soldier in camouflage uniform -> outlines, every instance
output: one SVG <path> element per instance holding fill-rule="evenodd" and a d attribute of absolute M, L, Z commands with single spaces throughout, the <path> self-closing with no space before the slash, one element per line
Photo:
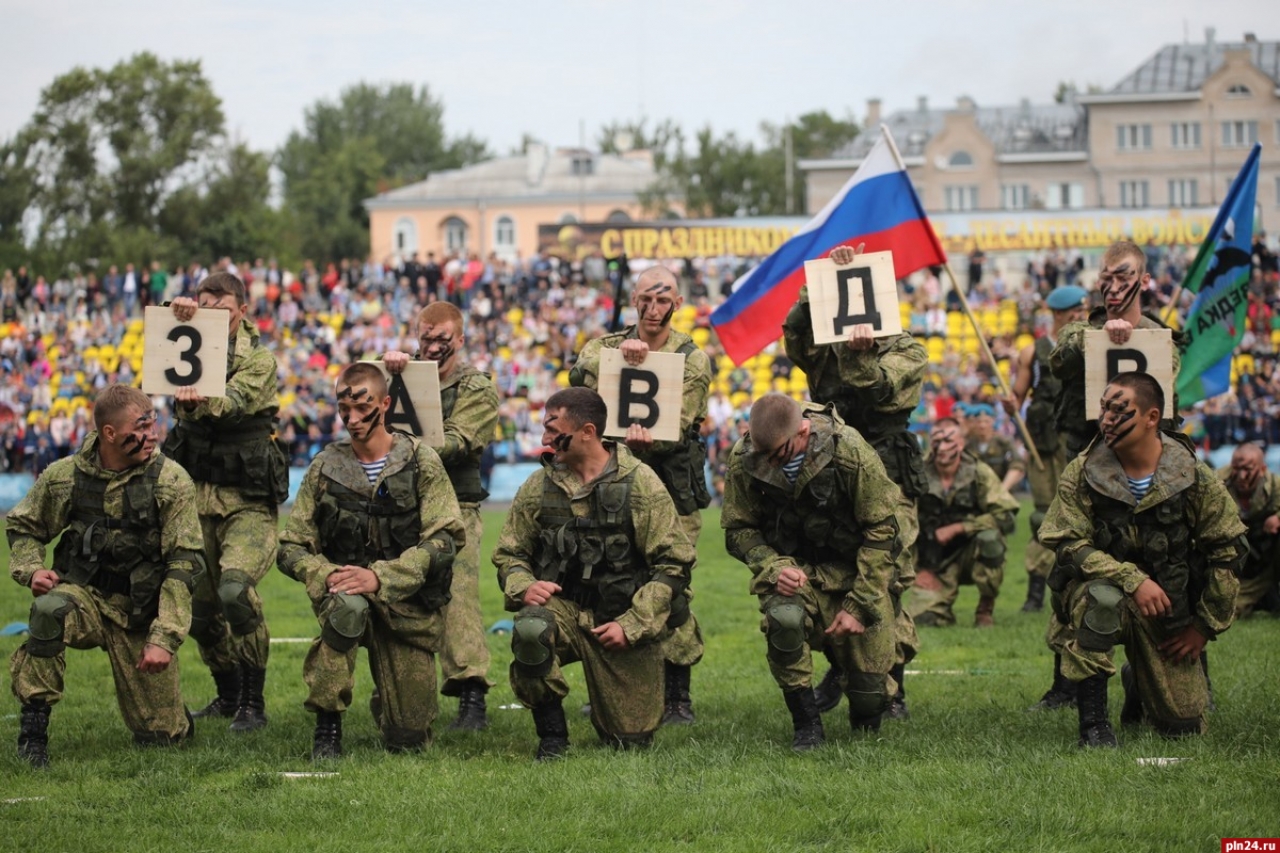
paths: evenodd
<path fill-rule="evenodd" d="M 918 571 L 909 609 L 918 625 L 949 626 L 956 624 L 952 608 L 961 584 L 971 583 L 979 589 L 980 600 L 974 617 L 976 627 L 992 626 L 995 600 L 1002 582 L 1007 535 L 1012 532 L 1018 505 L 991 468 L 965 451 L 965 440 L 956 419 L 942 417 L 932 427 L 927 465 L 928 489 L 919 506 L 920 535 Z"/>
<path fill-rule="evenodd" d="M 583 663 L 593 725 L 603 741 L 617 748 L 648 747 L 663 715 L 663 652 L 660 640 L 689 616 L 685 592 L 695 561 L 695 551 L 680 526 L 673 501 L 658 476 L 622 446 L 600 439 L 606 418 L 606 405 L 597 392 L 582 387 L 556 391 L 545 404 L 543 446 L 551 449 L 542 467 L 519 488 L 492 556 L 508 609 L 515 611 L 510 678 L 516 697 L 531 710 L 539 740 L 537 760 L 563 756 L 569 745 L 563 700 L 570 690 L 561 668 L 577 660 Z"/>
<path fill-rule="evenodd" d="M 1249 549 L 1234 501 L 1210 469 L 1196 460 L 1192 444 L 1181 434 L 1160 431 L 1164 392 L 1147 373 L 1121 373 L 1108 386 L 1101 402 L 1100 437 L 1065 470 L 1058 494 L 1041 527 L 1042 543 L 1056 550 L 1057 560 L 1049 581 L 1060 616 L 1073 630 L 1063 649 L 1062 672 L 1077 685 L 1080 746 L 1117 746 L 1107 713 L 1107 679 L 1115 673 L 1113 646 L 1123 643 L 1128 661 L 1122 671 L 1125 701 L 1120 720 L 1127 724 L 1147 719 L 1162 735 L 1174 737 L 1204 732 L 1209 693 L 1199 658 L 1206 644 L 1231 626 L 1238 583 L 1235 574 Z"/>
<path fill-rule="evenodd" d="M 479 596 L 479 565 L 482 534 L 480 505 L 488 496 L 480 481 L 480 459 L 486 446 L 494 439 L 497 426 L 499 397 L 492 379 L 464 360 L 464 318 L 456 306 L 447 302 L 435 302 L 420 310 L 416 320 L 420 358 L 438 364 L 445 443 L 437 451 L 453 485 L 466 527 L 466 543 L 454 559 L 450 602 L 445 612 L 445 628 L 439 654 L 443 695 L 459 697 L 458 715 L 448 728 L 458 730 L 481 730 L 487 727 L 486 693 L 494 684 L 488 677 L 490 660 Z M 401 373 L 410 360 L 408 354 L 388 351 L 382 359 L 391 374 Z"/>
<path fill-rule="evenodd" d="M 896 513 L 901 511 L 900 489 L 887 476 L 876 453 L 855 430 L 843 425 L 830 410 L 809 403 L 803 407 L 784 394 L 770 393 L 753 403 L 749 434 L 737 442 L 728 459 L 722 520 L 728 552 L 752 569 L 751 591 L 759 597 L 769 667 L 791 714 L 794 729 L 793 750 L 808 750 L 824 743 L 825 734 L 812 683 L 812 650 L 824 648 L 842 672 L 853 731 L 876 731 L 897 687 L 890 675 L 895 655 L 895 600 L 890 590 L 899 570 L 900 552 L 912 544 Z"/>
<path fill-rule="evenodd" d="M 176 424 L 163 445 L 163 452 L 189 472 L 197 485 L 197 504 L 209 568 L 194 592 L 191 634 L 217 686 L 217 697 L 194 716 L 234 717 L 229 728 L 242 733 L 266 726 L 264 688 L 269 652 L 269 632 L 257 586 L 273 564 L 278 526 L 277 504 L 288 496 L 288 459 L 273 436 L 278 408 L 276 359 L 260 342 L 257 328 L 248 319 L 245 286 L 235 275 L 223 271 L 206 276 L 197 289 L 197 301 L 183 296 L 173 301 L 173 313 L 181 323 L 190 320 L 198 309 L 223 309 L 230 315 L 226 392 L 220 398 L 204 399 L 190 386 L 179 389 L 175 397 Z"/>
<path fill-rule="evenodd" d="M 641 365 L 648 352 L 682 353 L 685 357 L 680 441 L 654 441 L 646 427 L 632 423 L 625 441 L 628 450 L 657 473 L 675 503 L 683 528 L 695 550 L 702 523 L 701 510 L 711 503 L 705 476 L 706 451 L 700 431 L 708 411 L 708 394 L 713 371 L 709 357 L 685 334 L 671 329 L 671 318 L 683 303 L 674 275 L 664 267 L 654 266 L 639 275 L 631 299 L 638 313 L 636 325 L 591 341 L 580 352 L 569 376 L 571 385 L 597 389 L 601 349 L 619 349 L 629 365 Z M 691 612 L 690 617 L 663 642 L 665 679 L 664 724 L 687 724 L 695 722 L 690 693 L 691 668 L 703 658 L 704 645 L 696 617 Z"/>
<path fill-rule="evenodd" d="M 1277 562 L 1280 558 L 1280 477 L 1267 469 L 1263 451 L 1257 444 L 1246 443 L 1238 446 L 1232 456 L 1231 464 L 1220 469 L 1217 474 L 1236 503 L 1241 521 L 1246 525 L 1249 552 L 1240 572 L 1240 585 L 1235 607 L 1236 618 L 1247 618 L 1262 601 L 1276 592 L 1278 571 Z"/>
<path fill-rule="evenodd" d="M 1035 507 L 1030 519 L 1031 538 L 1026 547 L 1025 558 L 1029 578 L 1027 599 L 1022 608 L 1023 612 L 1039 612 L 1043 607 L 1046 580 L 1054 561 L 1054 554 L 1038 542 L 1038 529 L 1057 490 L 1058 482 L 1067 463 L 1066 449 L 1056 427 L 1055 410 L 1063 384 L 1050 373 L 1049 357 L 1061 331 L 1068 323 L 1083 319 L 1086 290 L 1073 285 L 1056 288 L 1045 300 L 1053 315 L 1053 330 L 1025 347 L 1018 354 L 1011 398 L 1002 401 L 1007 412 L 1012 416 L 1030 398 L 1025 417 L 1027 428 L 1044 468 L 1031 464 L 1027 475 Z"/>
<path fill-rule="evenodd" d="M 108 653 L 121 712 L 138 745 L 167 745 L 183 741 L 195 731 L 180 694 L 177 652 L 191 625 L 191 589 L 204 568 L 200 527 L 195 508 L 195 487 L 186 472 L 156 451 L 156 419 L 150 398 L 127 385 L 111 385 L 96 397 L 94 413 L 95 428 L 75 455 L 51 464 L 7 517 L 11 577 L 34 594 L 29 623 L 30 638 L 13 654 L 10 666 L 12 691 L 21 704 L 18 754 L 36 768 L 48 766 L 47 729 L 52 706 L 63 697 L 66 648 L 102 648 Z M 59 537 L 52 571 L 43 567 L 47 545 Z"/>
<path fill-rule="evenodd" d="M 327 446 L 309 466 L 280 542 L 278 562 L 282 573 L 304 584 L 322 630 L 307 654 L 303 675 L 310 691 L 305 706 L 316 713 L 312 760 L 342 755 L 342 715 L 351 704 L 358 646 L 366 646 L 376 692 L 371 708 L 387 751 L 417 751 L 429 743 L 437 708 L 434 654 L 444 626 L 443 607 L 448 603 L 452 563 L 467 534 L 457 502 L 438 455 L 415 437 L 387 431 L 385 419 L 391 403 L 383 373 L 372 364 L 358 363 L 345 368 L 337 383 L 338 410 L 351 438 Z"/>
<path fill-rule="evenodd" d="M 989 403 L 968 404 L 964 409 L 965 444 L 968 452 L 986 464 L 995 472 L 1005 490 L 1013 493 L 1026 476 L 1027 465 L 1016 444 L 1009 438 L 994 432 L 994 408 Z"/>
<path fill-rule="evenodd" d="M 877 453 L 890 479 L 900 486 L 904 504 L 897 513 L 905 538 L 915 543 L 917 527 L 916 503 L 926 490 L 924 463 L 919 441 L 909 430 L 910 416 L 920 402 L 923 379 L 928 360 L 925 348 L 908 333 L 873 339 L 871 325 L 856 325 L 843 345 L 814 345 L 807 287 L 802 287 L 797 303 L 791 308 L 783 327 L 786 354 L 806 376 L 811 400 L 824 405 L 832 403 L 845 424 L 855 428 Z M 898 688 L 887 714 L 891 719 L 909 716 L 905 700 L 905 667 L 919 650 L 919 639 L 910 615 L 900 604 L 902 594 L 910 587 L 915 577 L 916 549 L 914 544 L 903 550 L 898 573 L 891 588 L 897 604 L 897 652 L 892 674 Z M 832 710 L 842 697 L 841 672 L 834 664 L 817 688 L 820 710 Z M 837 265 L 851 264 L 861 248 L 837 247 L 829 256 Z"/>

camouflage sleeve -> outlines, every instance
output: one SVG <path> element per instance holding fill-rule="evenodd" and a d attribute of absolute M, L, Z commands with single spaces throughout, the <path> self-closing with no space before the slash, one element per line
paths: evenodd
<path fill-rule="evenodd" d="M 1008 491 L 993 470 L 984 464 L 978 464 L 976 475 L 979 479 L 983 498 L 983 513 L 963 522 L 965 534 L 971 535 L 980 531 L 998 529 L 1012 520 L 1019 510 L 1019 503 Z"/>
<path fill-rule="evenodd" d="M 1059 333 L 1056 345 L 1049 355 L 1050 369 L 1054 376 L 1064 381 L 1075 380 L 1084 374 L 1084 332 L 1092 328 L 1087 321 L 1075 321 L 1066 325 Z"/>
<path fill-rule="evenodd" d="M 682 438 L 687 433 L 694 421 L 707 418 L 709 389 L 712 378 L 710 359 L 704 351 L 699 349 L 685 355 L 683 382 L 683 396 L 681 412 L 681 432 Z M 654 441 L 653 452 L 658 455 L 674 451 L 682 446 L 682 441 Z"/>
<path fill-rule="evenodd" d="M 768 544 L 760 527 L 764 515 L 761 498 L 752 491 L 747 465 L 749 453 L 745 439 L 739 439 L 730 454 L 725 477 L 725 490 L 720 524 L 725 531 L 726 547 L 730 555 L 747 565 L 753 575 L 751 591 L 757 593 L 771 590 L 783 568 L 796 565 L 797 561 L 792 557 L 781 554 Z"/>
<path fill-rule="evenodd" d="M 277 563 L 281 573 L 305 584 L 310 599 L 314 602 L 321 601 L 327 594 L 326 582 L 328 575 L 342 567 L 332 563 L 321 553 L 319 536 L 314 517 L 316 509 L 316 493 L 319 481 L 319 466 L 313 463 L 304 476 L 284 530 L 280 533 Z"/>
<path fill-rule="evenodd" d="M 659 637 L 665 629 L 673 595 L 682 594 L 690 579 L 696 560 L 696 554 L 682 527 L 673 502 L 665 487 L 653 470 L 642 464 L 637 471 L 633 484 L 630 499 L 632 520 L 635 531 L 635 546 L 643 551 L 645 561 L 651 573 L 651 580 L 640 587 L 632 597 L 632 606 L 616 619 L 630 643 Z"/>
<path fill-rule="evenodd" d="M 367 567 L 378 577 L 379 587 L 373 598 L 387 604 L 394 604 L 415 594 L 430 576 L 451 569 L 455 554 L 465 546 L 466 533 L 457 499 L 438 454 L 426 445 L 417 441 L 418 491 L 420 531 L 418 544 L 402 552 L 396 559 L 375 561 Z"/>
<path fill-rule="evenodd" d="M 277 362 L 269 350 L 261 346 L 254 346 L 246 358 L 227 381 L 225 395 L 209 399 L 188 412 L 178 407 L 179 414 L 184 419 L 197 419 L 203 417 L 240 418 L 273 411 L 278 407 L 277 386 Z"/>
<path fill-rule="evenodd" d="M 1131 595 L 1149 576 L 1135 564 L 1117 560 L 1094 545 L 1093 507 L 1084 482 L 1084 455 L 1069 462 L 1060 480 L 1058 493 L 1047 511 L 1039 532 L 1041 544 L 1056 552 L 1059 564 L 1072 566 L 1077 580 L 1109 579 Z"/>
<path fill-rule="evenodd" d="M 1267 485 L 1268 499 L 1264 505 L 1262 512 L 1264 517 L 1280 514 L 1280 476 L 1268 471 L 1266 475 L 1267 481 Z"/>
<path fill-rule="evenodd" d="M 812 341 L 811 318 L 806 285 L 802 285 L 799 298 L 789 311 L 783 324 L 783 335 L 784 349 L 788 358 L 806 374 L 813 372 L 815 350 Z"/>
<path fill-rule="evenodd" d="M 603 338 L 597 338 L 588 342 L 579 353 L 569 374 L 570 386 L 581 386 L 593 389 L 598 389 L 598 381 L 600 354 L 603 344 Z"/>
<path fill-rule="evenodd" d="M 865 399 L 876 411 L 895 412 L 912 409 L 918 405 L 928 357 L 925 348 L 910 335 L 904 334 L 895 337 L 888 349 L 881 351 L 878 343 L 866 351 L 855 351 L 841 344 L 832 345 L 836 353 L 841 383 L 859 390 L 859 399 Z"/>
<path fill-rule="evenodd" d="M 499 401 L 496 387 L 491 379 L 483 374 L 475 373 L 459 380 L 457 398 L 451 415 L 444 423 L 444 445 L 437 451 L 441 462 L 447 465 L 465 462 L 477 457 L 494 438 L 497 426 Z"/>
<path fill-rule="evenodd" d="M 846 480 L 849 495 L 853 498 L 853 514 L 864 538 L 857 555 L 857 576 L 841 607 L 866 626 L 893 621 L 893 608 L 890 596 L 890 587 L 897 575 L 898 560 L 903 549 L 913 544 L 901 541 L 901 530 L 894 509 L 901 504 L 901 490 L 888 476 L 876 452 L 864 440 L 848 445 L 855 454 L 853 471 L 846 469 Z"/>
<path fill-rule="evenodd" d="M 15 582 L 29 588 L 34 572 L 45 568 L 46 545 L 54 540 L 66 526 L 70 508 L 70 497 L 74 479 L 74 459 L 68 458 L 54 463 L 37 478 L 31 489 L 10 512 L 5 520 L 6 532 L 10 549 L 10 573 Z"/>
<path fill-rule="evenodd" d="M 1193 513 L 1196 546 L 1206 557 L 1208 577 L 1205 589 L 1195 606 L 1196 620 L 1201 631 L 1206 637 L 1213 637 L 1229 628 L 1234 617 L 1236 596 L 1240 585 L 1236 572 L 1248 553 L 1245 525 L 1240 520 L 1236 503 L 1220 480 L 1205 466 L 1197 464 L 1198 498 Z"/>
<path fill-rule="evenodd" d="M 1027 472 L 1027 462 L 1025 454 L 1021 452 L 1018 444 L 1006 438 L 1005 443 L 1006 447 L 1007 471 L 1020 471 L 1025 476 Z"/>
<path fill-rule="evenodd" d="M 189 475 L 179 465 L 166 463 L 157 482 L 156 494 L 161 526 L 161 551 L 166 563 L 166 576 L 161 589 L 158 612 L 149 629 L 148 642 L 175 654 L 189 631 L 192 617 L 191 594 L 196 582 L 206 569 L 205 563 L 203 535 L 196 509 L 196 489 Z"/>
<path fill-rule="evenodd" d="M 539 469 L 521 485 L 506 516 L 491 558 L 496 569 L 499 586 L 504 592 L 506 610 L 514 611 L 523 607 L 523 594 L 536 580 L 533 563 L 535 544 L 541 532 L 537 519 L 540 508 L 545 472 Z"/>

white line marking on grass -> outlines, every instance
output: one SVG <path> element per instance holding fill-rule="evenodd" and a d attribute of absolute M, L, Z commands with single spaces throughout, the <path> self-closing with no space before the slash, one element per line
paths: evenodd
<path fill-rule="evenodd" d="M 0 800 L 0 803 L 7 804 L 14 804 L 28 802 L 37 802 L 46 800 L 47 798 L 43 796 L 36 796 L 34 797 L 19 797 Z"/>
<path fill-rule="evenodd" d="M 498 708 L 500 710 L 524 710 L 524 705 L 518 704 L 507 704 L 499 705 Z"/>
<path fill-rule="evenodd" d="M 284 778 L 289 778 L 293 779 L 300 778 L 329 778 L 339 776 L 339 772 L 280 772 L 279 775 Z"/>
<path fill-rule="evenodd" d="M 1151 766 L 1164 767 L 1190 760 L 1189 758 L 1181 757 L 1148 757 L 1146 758 L 1137 758 L 1136 763 L 1140 766 Z"/>
<path fill-rule="evenodd" d="M 314 638 L 302 637 L 272 637 L 269 643 L 276 644 L 292 644 L 311 643 Z"/>

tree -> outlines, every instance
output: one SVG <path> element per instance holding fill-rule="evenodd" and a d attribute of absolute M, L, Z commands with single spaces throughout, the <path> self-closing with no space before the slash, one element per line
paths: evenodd
<path fill-rule="evenodd" d="M 283 175 L 285 205 L 303 236 L 301 250 L 309 257 L 324 259 L 365 255 L 368 250 L 368 218 L 362 202 L 376 193 L 426 179 L 432 172 L 476 162 L 489 156 L 485 143 L 469 134 L 449 141 L 445 135 L 442 104 L 431 97 L 427 88 L 405 83 L 378 86 L 362 83 L 344 89 L 336 102 L 320 100 L 305 111 L 303 130 L 292 132 L 276 157 Z"/>

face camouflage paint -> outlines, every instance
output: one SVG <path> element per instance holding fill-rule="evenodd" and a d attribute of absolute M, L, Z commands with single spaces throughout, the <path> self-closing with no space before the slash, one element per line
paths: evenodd
<path fill-rule="evenodd" d="M 558 451 L 562 453 L 567 451 L 571 445 L 572 435 L 567 433 L 563 433 L 553 438 L 553 447 Z"/>
<path fill-rule="evenodd" d="M 1106 302 L 1108 313 L 1115 316 L 1124 314 L 1137 298 L 1140 292 L 1141 275 L 1127 262 L 1122 262 L 1112 271 L 1103 270 L 1099 277 L 1099 283 Z"/>
<path fill-rule="evenodd" d="M 1138 412 L 1128 400 L 1124 400 L 1124 390 L 1118 390 L 1102 400 L 1102 413 L 1100 419 L 1100 427 L 1103 433 L 1105 443 L 1110 447 L 1131 433 L 1136 426 L 1134 420 Z"/>
<path fill-rule="evenodd" d="M 126 454 L 132 456 L 145 452 L 147 443 L 152 439 L 156 423 L 156 415 L 152 412 L 139 417 L 134 421 L 133 430 L 122 439 L 121 446 Z"/>
<path fill-rule="evenodd" d="M 453 344 L 454 337 L 451 335 L 447 336 L 431 337 L 424 334 L 419 336 L 419 350 L 421 357 L 427 360 L 439 363 L 447 361 L 455 351 Z"/>
<path fill-rule="evenodd" d="M 936 431 L 930 435 L 931 454 L 940 465 L 948 465 L 958 457 L 960 453 L 959 431 L 952 427 L 948 427 L 941 430 Z"/>
<path fill-rule="evenodd" d="M 357 403 L 370 393 L 363 387 L 348 386 L 339 390 L 337 394 L 338 401 L 349 400 L 353 403 Z"/>

